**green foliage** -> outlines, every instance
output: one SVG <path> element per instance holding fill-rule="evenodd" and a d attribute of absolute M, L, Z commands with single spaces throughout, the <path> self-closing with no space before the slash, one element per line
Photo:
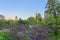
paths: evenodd
<path fill-rule="evenodd" d="M 5 28 L 9 28 L 9 26 L 10 25 L 6 24 L 1 27 Z"/>
<path fill-rule="evenodd" d="M 24 24 L 28 26 L 29 24 L 28 20 L 24 20 Z"/>
<path fill-rule="evenodd" d="M 9 21 L 6 21 L 6 20 L 0 20 L 0 29 L 2 29 L 2 28 L 7 28 L 8 30 L 9 26 L 11 26 L 11 25 L 8 25 L 12 23 L 16 23 L 16 24 L 24 24 L 26 26 L 28 32 L 31 32 L 32 34 L 36 36 L 38 35 L 38 32 L 34 30 L 31 30 L 29 29 L 30 28 L 29 25 L 33 25 L 37 27 L 42 25 L 42 26 L 51 23 L 53 27 L 54 26 L 54 27 L 60 27 L 60 3 L 57 2 L 57 0 L 48 0 L 47 5 L 46 5 L 46 9 L 47 9 L 48 13 L 51 16 L 46 18 L 47 23 L 44 22 L 45 19 L 41 17 L 41 14 L 39 13 L 37 13 L 35 17 L 30 17 L 25 20 L 23 20 L 21 18 L 19 20 L 16 21 L 10 20 Z M 12 37 L 12 35 L 17 36 L 17 37 L 22 40 L 23 39 L 23 40 L 32 40 L 26 35 L 25 34 L 16 34 L 16 35 L 14 35 L 14 33 L 12 35 L 10 33 L 6 33 L 6 32 L 0 32 L 0 40 L 15 40 L 15 38 Z M 55 40 L 55 37 L 56 35 L 54 33 L 58 33 L 57 38 L 60 40 L 60 31 L 55 30 L 54 32 L 49 32 L 49 35 L 51 35 L 52 38 L 52 40 Z M 21 31 L 21 29 L 19 28 L 20 26 L 19 25 L 16 25 L 16 31 L 15 28 L 13 26 L 15 26 L 15 25 L 12 25 L 13 30 L 12 30 L 13 32 L 17 31 L 18 32 L 18 31 Z M 17 26 L 19 26 L 18 28 Z M 58 21 L 56 22 L 56 21 Z M 44 23 L 45 23 L 45 24 Z"/>
<path fill-rule="evenodd" d="M 58 0 L 48 0 L 46 8 L 48 11 L 48 12 L 51 16 L 46 19 L 48 24 L 51 23 L 52 25 L 52 26 L 56 27 L 60 27 L 60 20 L 59 22 L 60 18 L 60 2 L 59 4 Z M 52 39 L 53 40 L 58 40 L 59 39 L 60 40 L 57 34 L 58 34 L 58 31 L 56 29 L 54 32 L 50 32 L 49 35 L 51 35 Z"/>
<path fill-rule="evenodd" d="M 37 36 L 39 33 L 37 31 L 33 30 L 31 30 L 31 32 L 32 34 Z"/>
<path fill-rule="evenodd" d="M 48 11 L 48 12 L 51 16 L 46 19 L 48 23 L 52 23 L 53 25 L 54 26 L 59 27 L 60 25 L 60 21 L 59 21 L 60 19 L 59 15 L 60 17 L 60 2 L 59 4 L 58 0 L 48 0 L 47 3 L 46 8 Z"/>
<path fill-rule="evenodd" d="M 21 19 L 21 17 L 18 21 L 19 24 L 24 24 L 24 20 Z"/>
<path fill-rule="evenodd" d="M 35 22 L 34 17 L 30 17 L 26 20 L 28 20 L 29 24 L 33 24 L 33 26 Z"/>
<path fill-rule="evenodd" d="M 21 40 L 31 40 L 27 35 L 23 34 L 17 34 L 17 37 Z"/>
<path fill-rule="evenodd" d="M 40 13 L 38 13 L 37 12 L 36 17 L 30 17 L 27 19 L 29 23 L 29 24 L 37 26 L 42 25 L 43 25 L 42 18 Z"/>
<path fill-rule="evenodd" d="M 60 1 L 59 3 L 58 1 L 57 6 L 56 8 L 58 13 L 60 14 Z"/>
<path fill-rule="evenodd" d="M 11 35 L 10 33 L 4 32 L 0 32 L 0 40 L 14 40 Z"/>

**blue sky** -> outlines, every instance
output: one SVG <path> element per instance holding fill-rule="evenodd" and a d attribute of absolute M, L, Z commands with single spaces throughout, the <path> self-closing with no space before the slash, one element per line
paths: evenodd
<path fill-rule="evenodd" d="M 43 16 L 46 4 L 47 0 L 0 0 L 0 14 L 4 15 L 6 18 L 10 17 L 14 18 L 16 16 L 20 17 L 18 18 L 23 18 L 23 19 L 28 17 L 33 16 L 37 13 L 35 12 L 38 12 Z"/>

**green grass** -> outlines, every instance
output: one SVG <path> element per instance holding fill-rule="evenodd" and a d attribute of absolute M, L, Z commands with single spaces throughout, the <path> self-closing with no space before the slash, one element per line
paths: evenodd
<path fill-rule="evenodd" d="M 9 33 L 4 32 L 0 32 L 0 40 L 13 40 L 13 39 Z"/>

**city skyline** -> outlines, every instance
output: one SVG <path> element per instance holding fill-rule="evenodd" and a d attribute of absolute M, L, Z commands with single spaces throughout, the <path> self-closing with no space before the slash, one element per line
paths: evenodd
<path fill-rule="evenodd" d="M 44 14 L 45 8 L 47 0 L 0 0 L 0 14 L 4 15 L 7 19 L 9 17 L 14 18 L 15 16 L 19 16 L 18 17 L 23 19 L 27 18 L 31 16 L 34 16 L 36 13 L 37 12 L 41 14 L 43 18 Z"/>

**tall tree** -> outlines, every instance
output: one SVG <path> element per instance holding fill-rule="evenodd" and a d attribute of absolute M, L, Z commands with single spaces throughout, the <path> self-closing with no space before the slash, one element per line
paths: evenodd
<path fill-rule="evenodd" d="M 24 20 L 23 20 L 20 18 L 19 17 L 18 24 L 24 24 Z"/>
<path fill-rule="evenodd" d="M 48 10 L 49 13 L 52 14 L 55 19 L 55 25 L 57 28 L 57 11 L 56 7 L 57 7 L 58 0 L 49 0 L 47 1 L 46 10 Z M 57 34 L 57 29 L 55 29 L 54 34 L 56 33 Z M 56 40 L 57 40 L 57 36 L 56 38 Z M 56 35 L 54 35 L 56 36 L 58 35 Z"/>
<path fill-rule="evenodd" d="M 48 12 L 52 15 L 53 15 L 56 20 L 54 21 L 56 21 L 55 24 L 58 25 L 56 24 L 57 22 L 57 9 L 56 8 L 58 0 L 49 0 L 47 1 L 46 10 L 48 10 Z"/>
<path fill-rule="evenodd" d="M 34 25 L 35 21 L 34 23 L 34 17 L 30 17 L 27 19 L 30 25 Z"/>
<path fill-rule="evenodd" d="M 59 17 L 60 15 L 60 2 L 58 2 L 56 7 Z"/>

